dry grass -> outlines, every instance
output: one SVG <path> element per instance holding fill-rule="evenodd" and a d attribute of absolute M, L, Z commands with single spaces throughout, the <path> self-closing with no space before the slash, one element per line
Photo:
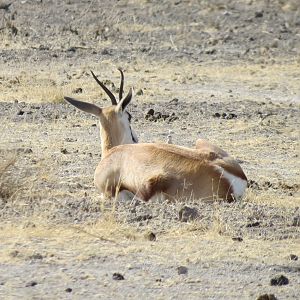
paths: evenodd
<path fill-rule="evenodd" d="M 281 208 L 279 207 L 288 208 L 293 208 L 297 209 L 300 205 L 300 196 L 289 196 L 285 194 L 280 195 L 278 191 L 273 193 L 269 191 L 255 191 L 252 189 L 248 189 L 244 198 L 244 201 L 248 203 L 252 203 L 262 205 L 267 205 L 271 207 Z"/>
<path fill-rule="evenodd" d="M 278 264 L 291 253 L 299 253 L 300 249 L 299 240 L 295 239 L 267 241 L 249 239 L 245 238 L 243 243 L 232 241 L 231 237 L 220 233 L 220 229 L 224 231 L 224 226 L 219 227 L 220 223 L 210 231 L 194 230 L 178 230 L 159 235 L 156 242 L 147 241 L 144 237 L 147 231 L 137 232 L 133 227 L 110 220 L 104 219 L 94 224 L 73 226 L 49 225 L 42 218 L 36 217 L 17 224 L 2 224 L 0 230 L 0 237 L 4 241 L 0 253 L 0 262 L 7 263 L 19 259 L 24 260 L 35 254 L 39 253 L 51 261 L 62 262 L 66 259 L 85 260 L 99 254 L 101 248 L 101 256 L 111 253 L 113 247 L 114 255 L 134 254 L 142 251 L 146 257 L 163 262 L 170 262 L 170 257 L 179 264 L 188 262 L 193 263 L 215 260 L 234 260 L 238 261 L 249 260 L 258 261 L 262 259 L 267 263 L 274 263 Z M 14 255 L 15 250 L 20 254 Z M 286 250 L 288 244 L 288 253 Z"/>
<path fill-rule="evenodd" d="M 17 190 L 17 188 L 16 183 L 12 180 L 11 179 L 9 174 L 10 170 L 15 164 L 17 159 L 16 154 L 10 154 L 6 153 L 3 158 L 3 160 L 0 165 L 0 199 L 4 202 L 11 198 Z"/>
<path fill-rule="evenodd" d="M 132 86 L 137 90 L 143 90 L 143 100 L 170 100 L 176 97 L 187 99 L 202 99 L 213 93 L 222 100 L 229 100 L 226 94 L 229 89 L 242 91 L 245 99 L 256 100 L 258 94 L 263 95 L 267 98 L 278 100 L 290 100 L 299 95 L 298 82 L 300 77 L 299 62 L 293 61 L 286 63 L 276 63 L 268 65 L 254 64 L 214 65 L 206 64 L 195 66 L 188 61 L 177 65 L 148 63 L 138 58 L 134 65 L 127 65 L 121 66 L 126 70 L 125 79 L 126 87 Z M 83 89 L 83 94 L 75 96 L 92 101 L 102 99 L 106 97 L 90 76 L 90 70 L 94 70 L 102 80 L 112 80 L 118 87 L 119 79 L 118 66 L 109 60 L 101 62 L 101 70 L 97 70 L 94 65 L 79 61 L 76 65 L 69 66 L 64 63 L 56 64 L 49 64 L 50 72 L 42 67 L 24 64 L 17 68 L 10 69 L 5 65 L 1 66 L 0 77 L 2 82 L 1 86 L 2 92 L 0 96 L 0 101 L 10 101 L 14 99 L 27 102 L 61 102 L 64 95 L 74 95 L 73 91 L 80 87 Z"/>

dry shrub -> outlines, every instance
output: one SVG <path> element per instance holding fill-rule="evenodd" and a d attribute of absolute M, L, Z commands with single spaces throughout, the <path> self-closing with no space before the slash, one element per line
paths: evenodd
<path fill-rule="evenodd" d="M 85 226 L 85 232 L 89 234 L 95 235 L 104 239 L 111 239 L 115 241 L 125 239 L 135 240 L 137 238 L 138 234 L 134 228 L 127 224 L 125 220 L 120 220 L 117 215 L 116 205 L 118 201 L 116 197 L 112 199 L 101 199 L 100 207 L 101 215 L 101 219 L 92 224 Z"/>
<path fill-rule="evenodd" d="M 0 199 L 5 203 L 14 195 L 17 190 L 17 185 L 15 181 L 11 176 L 10 172 L 17 160 L 16 154 L 11 154 L 6 156 L 0 165 Z"/>

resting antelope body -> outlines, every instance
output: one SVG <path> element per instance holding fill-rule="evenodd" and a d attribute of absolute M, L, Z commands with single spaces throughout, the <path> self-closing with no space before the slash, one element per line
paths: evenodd
<path fill-rule="evenodd" d="M 239 164 L 224 151 L 205 140 L 197 140 L 196 149 L 192 149 L 171 144 L 157 143 L 143 143 L 137 144 L 137 139 L 131 129 L 129 117 L 126 108 L 133 96 L 133 91 L 131 88 L 129 93 L 117 103 L 112 102 L 112 106 L 105 108 L 101 108 L 95 105 L 65 97 L 68 102 L 82 110 L 98 117 L 100 121 L 100 132 L 102 147 L 102 155 L 101 160 L 95 171 L 94 181 L 99 192 L 108 197 L 113 197 L 119 192 L 124 190 L 129 191 L 146 202 L 155 195 L 162 195 L 169 199 L 184 198 L 207 199 L 220 199 L 231 201 L 242 196 L 247 186 L 247 179 Z"/>

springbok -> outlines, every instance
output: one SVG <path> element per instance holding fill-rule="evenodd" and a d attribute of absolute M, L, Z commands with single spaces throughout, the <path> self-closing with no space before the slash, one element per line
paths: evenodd
<path fill-rule="evenodd" d="M 96 169 L 94 177 L 95 186 L 104 197 L 113 197 L 122 191 L 129 191 L 138 198 L 147 201 L 154 196 L 160 195 L 172 200 L 181 198 L 210 199 L 222 199 L 230 202 L 242 196 L 247 186 L 247 179 L 240 165 L 222 149 L 204 140 L 197 140 L 195 149 L 188 148 L 172 144 L 160 143 L 137 143 L 137 139 L 130 126 L 130 118 L 126 108 L 133 98 L 133 89 L 131 88 L 126 96 L 122 97 L 124 75 L 121 70 L 121 83 L 119 95 L 120 100 L 118 103 L 113 95 L 92 72 L 93 77 L 109 96 L 112 101 L 112 106 L 101 108 L 93 104 L 80 101 L 66 96 L 65 100 L 79 109 L 97 116 L 100 122 L 100 132 L 102 152 L 101 160 Z"/>

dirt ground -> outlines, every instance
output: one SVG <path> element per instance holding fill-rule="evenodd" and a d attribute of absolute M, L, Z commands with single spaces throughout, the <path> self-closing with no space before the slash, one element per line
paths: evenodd
<path fill-rule="evenodd" d="M 299 133 L 300 123 L 300 6 L 297 0 L 189 1 L 122 0 L 118 1 L 75 0 L 61 1 L 0 1 L 0 299 L 183 299 L 300 299 L 300 194 Z M 128 110 L 133 116 L 132 125 L 142 142 L 165 141 L 171 129 L 174 144 L 193 147 L 197 138 L 205 138 L 220 146 L 239 161 L 251 183 L 244 198 L 234 203 L 205 202 L 198 199 L 169 203 L 157 200 L 147 203 L 139 202 L 101 201 L 93 184 L 93 173 L 101 157 L 99 130 L 96 118 L 78 111 L 63 101 L 64 94 L 107 107 L 109 101 L 90 76 L 91 69 L 117 94 L 119 81 L 118 66 L 125 70 L 125 91 L 132 85 L 137 93 Z M 190 207 L 195 218 L 186 220 L 182 218 Z M 145 117 L 150 108 L 154 109 L 155 118 Z M 289 279 L 278 282 L 274 279 L 281 275 Z"/>

